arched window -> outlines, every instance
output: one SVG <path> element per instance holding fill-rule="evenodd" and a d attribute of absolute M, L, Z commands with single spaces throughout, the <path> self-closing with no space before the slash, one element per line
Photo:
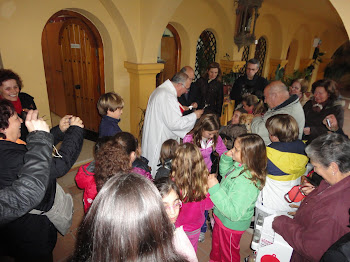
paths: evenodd
<path fill-rule="evenodd" d="M 260 65 L 259 69 L 257 73 L 257 75 L 261 76 L 263 71 L 264 64 L 266 55 L 267 45 L 266 39 L 264 37 L 260 37 L 257 44 L 255 53 L 254 58 L 258 59 L 260 63 Z"/>
<path fill-rule="evenodd" d="M 196 51 L 195 73 L 195 79 L 198 79 L 204 72 L 209 64 L 215 61 L 216 51 L 217 53 L 216 46 L 216 40 L 214 35 L 211 31 L 205 30 L 201 33 L 201 34 L 197 42 Z"/>
<path fill-rule="evenodd" d="M 250 46 L 244 46 L 244 51 L 243 49 L 242 57 L 241 61 L 245 61 L 247 62 L 249 60 Z M 240 74 L 243 74 L 241 75 L 245 74 L 246 70 L 246 63 L 240 70 Z"/>

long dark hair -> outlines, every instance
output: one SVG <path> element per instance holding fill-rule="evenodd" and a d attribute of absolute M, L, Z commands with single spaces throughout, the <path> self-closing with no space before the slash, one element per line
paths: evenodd
<path fill-rule="evenodd" d="M 173 229 L 166 212 L 160 195 L 157 189 L 152 182 L 142 176 L 132 173 L 118 173 L 109 180 L 103 187 L 97 196 L 85 218 L 79 228 L 75 252 L 70 261 L 111 261 L 115 262 L 138 261 L 188 261 L 176 253 L 172 243 L 173 235 Z"/>
<path fill-rule="evenodd" d="M 6 135 L 4 131 L 6 129 L 9 127 L 9 120 L 15 113 L 16 112 L 14 107 L 12 103 L 9 101 L 5 99 L 1 100 L 0 101 L 0 138 L 6 139 Z"/>
<path fill-rule="evenodd" d="M 218 116 L 215 114 L 205 114 L 204 116 L 203 114 L 194 127 L 190 132 L 193 136 L 193 144 L 194 144 L 200 148 L 201 148 L 202 133 L 205 131 L 218 131 L 220 128 L 220 122 Z M 213 152 L 215 149 L 217 144 L 219 133 L 215 134 L 212 140 L 213 140 Z"/>

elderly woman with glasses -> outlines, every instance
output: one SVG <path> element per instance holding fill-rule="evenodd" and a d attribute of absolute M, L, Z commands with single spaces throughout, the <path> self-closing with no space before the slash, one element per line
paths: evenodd
<path fill-rule="evenodd" d="M 285 239 L 294 250 L 291 261 L 320 261 L 323 254 L 330 246 L 342 236 L 350 232 L 349 223 L 350 191 L 350 140 L 342 135 L 334 133 L 330 133 L 321 136 L 314 140 L 305 150 L 316 172 L 325 179 L 320 184 L 316 189 L 311 191 L 301 204 L 293 220 L 286 216 L 282 216 L 276 217 L 273 223 L 273 229 Z"/>

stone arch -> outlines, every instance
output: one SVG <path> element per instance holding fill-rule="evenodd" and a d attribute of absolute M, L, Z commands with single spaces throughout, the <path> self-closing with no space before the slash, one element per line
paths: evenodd
<path fill-rule="evenodd" d="M 123 43 L 125 52 L 126 52 L 128 61 L 132 61 L 136 62 L 138 57 L 137 58 L 137 53 L 136 49 L 135 42 L 129 29 L 130 22 L 129 25 L 125 20 L 121 13 L 112 0 L 100 0 L 100 1 L 107 11 L 114 22 L 121 35 L 121 40 Z"/>
<path fill-rule="evenodd" d="M 333 5 L 337 12 L 343 22 L 344 27 L 347 32 L 348 37 L 350 37 L 350 22 L 349 9 L 349 5 L 347 1 L 339 0 L 329 0 L 332 5 Z"/>
<path fill-rule="evenodd" d="M 192 65 L 193 63 L 189 62 L 193 60 L 189 55 L 195 53 L 195 49 L 194 47 L 192 51 L 192 47 L 190 44 L 190 40 L 188 32 L 182 24 L 175 22 L 169 22 L 177 31 L 181 40 L 181 44 L 182 48 L 181 53 L 181 66 L 179 67 L 182 67 L 186 65 Z"/>
<path fill-rule="evenodd" d="M 332 30 L 328 29 L 323 32 L 319 36 L 322 41 L 321 46 L 321 51 L 325 51 L 326 53 L 324 57 L 326 58 L 330 58 L 332 55 L 336 50 L 336 49 L 347 39 L 338 37 L 342 35 L 338 28 L 332 28 Z"/>
<path fill-rule="evenodd" d="M 256 35 L 262 34 L 264 33 L 265 34 L 265 38 L 269 40 L 268 45 L 269 43 L 269 55 L 267 59 L 279 59 L 283 57 L 283 49 L 282 49 L 284 41 L 284 36 L 281 23 L 277 18 L 276 16 L 269 14 L 265 15 L 263 15 L 259 20 L 256 27 Z"/>
<path fill-rule="evenodd" d="M 292 36 L 292 38 L 297 40 L 299 43 L 299 57 L 302 59 L 310 58 L 312 55 L 313 50 L 312 47 L 312 34 L 310 29 L 308 25 L 304 24 L 302 24 L 297 28 Z"/>

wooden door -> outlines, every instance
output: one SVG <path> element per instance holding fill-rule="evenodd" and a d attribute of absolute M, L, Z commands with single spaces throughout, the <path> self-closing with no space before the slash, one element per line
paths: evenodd
<path fill-rule="evenodd" d="M 161 58 L 165 61 L 163 73 L 163 78 L 164 80 L 171 79 L 173 75 L 177 72 L 176 63 L 176 45 L 174 37 L 162 37 L 161 42 Z"/>
<path fill-rule="evenodd" d="M 79 116 L 83 121 L 86 129 L 96 132 L 98 132 L 100 117 L 96 108 L 96 104 L 101 94 L 99 67 L 99 52 L 96 40 L 93 33 L 86 24 L 77 18 L 69 18 L 63 24 L 59 34 L 59 43 L 61 50 L 61 60 L 63 75 L 65 96 L 67 107 L 67 111 L 72 114 Z"/>
<path fill-rule="evenodd" d="M 161 40 L 161 59 L 165 61 L 164 68 L 162 72 L 162 77 L 164 81 L 168 79 L 170 79 L 178 72 L 180 68 L 181 46 L 180 39 L 178 34 L 176 30 L 172 25 L 168 24 L 166 28 L 172 33 L 172 36 L 163 36 Z"/>

